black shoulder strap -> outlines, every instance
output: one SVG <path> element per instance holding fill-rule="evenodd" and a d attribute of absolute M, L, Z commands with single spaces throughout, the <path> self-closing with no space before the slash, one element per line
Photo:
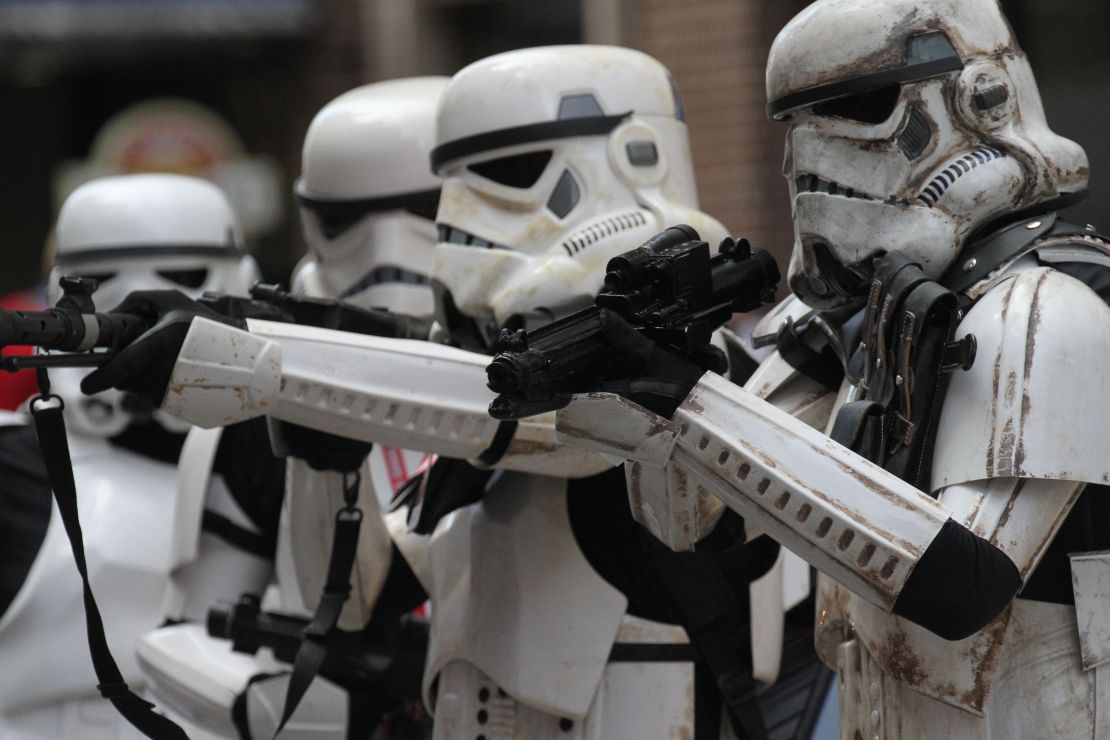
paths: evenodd
<path fill-rule="evenodd" d="M 90 655 L 98 681 L 97 689 L 104 698 L 108 699 L 125 719 L 145 736 L 159 740 L 186 740 L 187 736 L 181 728 L 170 720 L 154 711 L 154 705 L 132 692 L 126 683 L 109 649 L 101 616 L 89 581 L 77 504 L 77 496 L 63 416 L 64 403 L 60 397 L 49 394 L 49 384 L 44 370 L 39 370 L 40 396 L 31 402 L 31 412 L 47 472 L 82 583 Z"/>
<path fill-rule="evenodd" d="M 344 485 L 345 506 L 336 513 L 336 524 L 325 585 L 313 617 L 305 629 L 293 665 L 281 719 L 273 737 L 278 735 L 291 717 L 324 663 L 343 606 L 350 594 L 350 579 L 356 553 L 363 513 L 356 505 L 361 476 L 356 472 L 349 474 L 352 480 Z"/>
<path fill-rule="evenodd" d="M 1018 255 L 1035 240 L 1049 233 L 1057 223 L 1057 214 L 1049 213 L 1028 221 L 1016 223 L 993 233 L 967 246 L 940 280 L 943 285 L 953 292 L 962 293 L 981 281 L 1005 262 Z"/>
<path fill-rule="evenodd" d="M 890 253 L 879 261 L 869 295 L 863 340 L 862 399 L 842 406 L 837 415 L 832 434 L 833 438 L 919 488 L 927 490 L 935 431 L 951 371 L 969 368 L 974 360 L 975 346 L 974 336 L 954 341 L 954 334 L 961 315 L 958 295 L 928 277 L 919 265 L 899 253 Z"/>
<path fill-rule="evenodd" d="M 826 336 L 827 343 L 820 351 L 816 351 L 807 344 L 803 337 L 822 320 L 817 311 L 811 311 L 797 321 L 787 319 L 780 328 L 775 339 L 776 347 L 781 357 L 795 370 L 835 392 L 839 389 L 844 378 L 846 361 L 843 350 L 835 346 L 831 337 Z"/>

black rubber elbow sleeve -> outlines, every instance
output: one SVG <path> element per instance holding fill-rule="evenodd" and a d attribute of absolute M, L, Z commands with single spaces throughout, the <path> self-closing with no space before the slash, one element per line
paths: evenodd
<path fill-rule="evenodd" d="M 949 519 L 929 546 L 908 578 L 894 606 L 893 612 L 948 640 L 964 639 L 986 626 L 1006 608 L 1021 587 L 1020 575 L 1016 566 L 1004 552 L 958 523 Z"/>

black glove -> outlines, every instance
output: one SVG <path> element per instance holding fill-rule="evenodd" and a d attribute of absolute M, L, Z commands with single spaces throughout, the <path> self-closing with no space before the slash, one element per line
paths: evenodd
<path fill-rule="evenodd" d="M 320 471 L 353 472 L 359 470 L 372 448 L 371 443 L 339 436 L 298 425 L 287 423 L 281 423 L 281 434 L 288 454 L 293 457 L 304 459 L 312 469 Z"/>
<path fill-rule="evenodd" d="M 243 328 L 245 323 L 225 317 L 176 290 L 133 291 L 112 311 L 137 315 L 152 327 L 129 345 L 118 352 L 105 364 L 85 377 L 81 384 L 82 392 L 91 395 L 113 387 L 132 393 L 160 407 L 166 391 L 172 371 L 192 321 L 197 316 Z"/>
<path fill-rule="evenodd" d="M 634 329 L 619 315 L 603 308 L 600 315 L 603 330 L 608 341 L 631 362 L 633 374 L 630 378 L 604 382 L 599 390 L 618 394 L 651 411 L 669 419 L 708 369 L 718 370 L 724 358 L 719 349 L 709 346 L 695 359 L 699 364 L 678 357 L 660 348 L 649 339 Z"/>

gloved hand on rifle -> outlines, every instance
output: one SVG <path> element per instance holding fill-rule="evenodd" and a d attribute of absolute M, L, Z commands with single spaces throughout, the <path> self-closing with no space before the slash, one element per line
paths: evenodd
<path fill-rule="evenodd" d="M 245 322 L 226 317 L 191 299 L 176 289 L 131 292 L 112 312 L 138 315 L 150 328 L 129 345 L 118 350 L 109 361 L 85 377 L 81 384 L 82 391 L 90 395 L 112 388 L 132 393 L 157 406 L 162 404 L 175 363 L 193 319 L 198 316 L 245 329 Z"/>
<path fill-rule="evenodd" d="M 81 387 L 83 392 L 90 394 L 113 388 L 132 393 L 157 406 L 161 406 L 173 370 L 192 322 L 197 316 L 245 329 L 245 320 L 229 318 L 175 290 L 133 291 L 112 312 L 136 314 L 151 328 L 129 345 L 121 349 L 105 364 L 84 378 Z M 306 459 L 314 469 L 347 472 L 359 469 L 372 447 L 367 443 L 343 438 L 290 424 L 283 424 L 283 436 L 289 455 Z"/>
<path fill-rule="evenodd" d="M 583 392 L 596 391 L 615 393 L 669 420 L 706 371 L 722 373 L 727 369 L 727 360 L 723 352 L 714 345 L 707 345 L 691 360 L 681 358 L 661 348 L 631 326 L 617 313 L 603 309 L 600 315 L 603 331 L 608 341 L 630 361 L 629 366 L 632 371 L 627 378 L 604 381 L 599 388 L 582 389 Z"/>

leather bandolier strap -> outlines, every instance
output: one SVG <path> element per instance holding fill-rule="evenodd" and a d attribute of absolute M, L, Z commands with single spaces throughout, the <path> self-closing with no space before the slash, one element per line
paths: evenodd
<path fill-rule="evenodd" d="M 970 367 L 975 353 L 974 337 L 954 340 L 955 329 L 962 315 L 957 295 L 929 278 L 920 267 L 901 254 L 892 253 L 880 260 L 869 294 L 860 349 L 862 376 L 858 383 L 863 398 L 845 404 L 838 413 L 832 433 L 834 439 L 920 489 L 928 491 L 935 432 L 951 370 Z"/>

